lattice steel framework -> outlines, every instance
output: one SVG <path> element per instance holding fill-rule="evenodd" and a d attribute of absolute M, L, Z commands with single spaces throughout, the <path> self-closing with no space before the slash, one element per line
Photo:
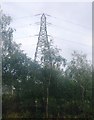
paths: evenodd
<path fill-rule="evenodd" d="M 48 39 L 47 31 L 46 22 L 46 18 L 45 14 L 42 14 L 41 18 L 40 27 L 40 32 L 39 33 L 37 45 L 35 53 L 34 61 L 36 61 L 40 64 L 45 65 L 49 64 L 50 58 L 50 51 Z"/>
<path fill-rule="evenodd" d="M 47 81 L 46 92 L 46 107 L 45 105 L 46 109 L 45 107 L 46 111 L 46 115 L 45 113 L 47 119 L 49 115 L 48 112 L 49 114 L 48 110 L 49 96 L 49 88 L 50 84 L 51 74 L 50 70 L 52 66 L 51 57 L 50 46 L 48 40 L 47 30 L 46 23 L 46 17 L 44 13 L 41 17 L 40 28 L 39 37 L 38 38 L 37 47 L 36 48 L 34 61 L 39 63 L 40 64 L 42 65 L 40 66 L 47 66 L 45 67 L 49 69 L 48 81 L 47 79 L 48 83 Z"/>

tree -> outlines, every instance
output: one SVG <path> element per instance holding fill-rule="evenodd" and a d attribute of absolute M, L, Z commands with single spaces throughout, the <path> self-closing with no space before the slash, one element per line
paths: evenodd
<path fill-rule="evenodd" d="M 13 34 L 14 30 L 11 28 L 9 26 L 11 22 L 11 18 L 10 17 L 3 14 L 1 19 L 0 19 L 2 27 L 2 33 L 1 31 L 2 37 L 2 44 L 3 42 L 2 51 L 2 58 L 3 62 L 2 65 L 2 69 L 3 93 L 3 115 L 7 117 L 14 112 L 16 114 L 17 112 L 17 116 L 26 116 L 30 117 L 33 116 L 33 112 L 35 108 L 35 100 L 38 99 L 38 100 L 43 96 L 42 92 L 43 92 L 41 81 L 42 76 L 41 72 L 41 68 L 40 65 L 39 65 L 31 60 L 31 59 L 27 57 L 27 55 L 23 53 L 23 52 L 20 48 L 20 44 L 15 43 L 13 40 Z M 11 106 L 11 103 L 13 103 L 13 106 Z M 24 113 L 28 112 L 25 115 Z M 30 113 L 31 112 L 32 114 L 27 114 Z"/>
<path fill-rule="evenodd" d="M 59 117 L 63 118 L 65 116 L 72 115 L 70 116 L 78 115 L 83 117 L 85 115 L 89 115 L 90 117 L 91 109 L 91 101 L 93 101 L 91 97 L 92 91 L 92 67 L 91 63 L 87 60 L 86 55 L 75 52 L 73 53 L 73 57 L 69 64 L 66 65 L 66 63 L 66 59 L 62 57 L 59 53 L 59 49 L 54 47 L 53 43 L 49 43 L 49 50 L 45 50 L 45 48 L 42 52 L 42 56 L 41 61 L 43 66 L 35 62 L 25 54 L 23 52 L 20 48 L 20 44 L 15 43 L 13 40 L 13 35 L 14 31 L 13 29 L 9 27 L 12 20 L 11 17 L 2 14 L 2 17 L 0 19 L 1 30 L 2 40 L 2 69 L 3 97 L 3 116 L 7 118 L 18 118 L 16 117 L 23 118 L 31 118 L 40 117 L 40 118 L 44 116 L 44 113 L 46 113 L 46 117 L 49 111 L 49 117 L 55 117 L 53 118 Z M 66 67 L 64 72 L 63 69 L 65 65 L 67 66 Z M 44 62 L 46 63 L 48 64 L 44 64 Z"/>
<path fill-rule="evenodd" d="M 46 93 L 46 116 L 48 119 L 48 113 L 49 109 L 48 111 L 49 101 L 49 96 L 50 92 L 52 92 L 53 85 L 51 84 L 57 82 L 54 80 L 57 80 L 52 78 L 54 78 L 53 73 L 54 72 L 55 74 L 55 71 L 57 75 L 54 77 L 58 78 L 56 77 L 60 74 L 57 73 L 60 73 L 57 71 L 60 71 L 61 74 L 61 66 L 64 67 L 65 67 L 66 63 L 66 59 L 62 57 L 59 53 L 59 49 L 54 47 L 52 43 L 52 41 L 50 41 L 47 46 L 49 46 L 47 50 L 45 48 L 42 50 L 42 54 L 41 61 L 43 65 L 42 74 L 43 72 L 43 83 L 44 87 L 46 90 L 45 89 Z M 51 89 L 49 92 L 49 88 Z M 46 63 L 48 64 L 45 64 Z"/>
<path fill-rule="evenodd" d="M 81 93 L 80 95 L 82 95 L 78 97 L 81 98 L 83 108 L 83 112 L 85 111 L 84 107 L 85 107 L 84 105 L 86 101 L 86 105 L 89 101 L 91 104 L 92 94 L 92 66 L 86 58 L 86 55 L 84 54 L 80 54 L 74 51 L 74 53 L 72 55 L 73 57 L 71 61 L 70 62 L 70 63 L 67 68 L 66 71 L 67 76 L 69 76 L 69 79 L 75 82 L 76 85 L 77 83 L 77 87 L 78 85 L 80 89 L 78 89 L 82 92 Z"/>

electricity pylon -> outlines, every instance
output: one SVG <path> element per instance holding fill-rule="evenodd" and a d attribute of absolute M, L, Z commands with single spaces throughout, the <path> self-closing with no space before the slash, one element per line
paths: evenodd
<path fill-rule="evenodd" d="M 39 33 L 37 45 L 35 53 L 34 61 L 38 62 L 40 64 L 45 66 L 46 65 L 47 66 L 48 64 L 48 67 L 50 62 L 50 66 L 51 65 L 50 61 L 51 62 L 50 50 L 50 46 L 49 45 L 47 31 L 46 22 L 46 18 L 45 14 L 42 14 L 41 18 L 40 27 L 40 32 Z"/>
<path fill-rule="evenodd" d="M 34 61 L 39 63 L 40 65 L 45 67 L 46 65 L 46 68 L 51 68 L 52 66 L 51 58 L 50 47 L 48 39 L 47 31 L 46 22 L 46 18 L 45 14 L 42 14 L 41 19 L 40 26 L 40 30 L 38 38 L 37 47 L 36 48 Z M 46 92 L 46 118 L 48 118 L 48 102 L 49 98 L 48 100 L 49 96 L 49 88 L 50 84 L 51 74 L 50 69 L 49 71 L 48 82 L 46 90 L 47 94 Z"/>

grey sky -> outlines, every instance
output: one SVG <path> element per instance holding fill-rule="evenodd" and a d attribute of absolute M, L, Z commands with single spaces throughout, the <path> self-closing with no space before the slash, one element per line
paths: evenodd
<path fill-rule="evenodd" d="M 40 22 L 40 17 L 42 16 L 34 16 L 37 14 L 47 13 L 47 14 L 51 16 L 52 17 L 47 16 L 47 22 L 53 24 L 47 26 L 48 34 L 52 36 L 53 36 L 54 45 L 63 50 L 60 52 L 65 58 L 70 59 L 70 56 L 73 50 L 77 50 L 87 54 L 88 55 L 88 59 L 92 60 L 92 3 L 73 3 L 75 2 L 68 3 L 70 2 L 65 3 L 61 2 L 49 3 L 27 3 L 29 2 L 23 3 L 11 3 L 7 2 L 9 3 L 3 3 L 2 6 L 3 12 L 9 15 L 13 18 L 13 22 L 12 22 L 11 26 L 16 29 L 16 32 L 14 34 L 14 40 L 18 43 L 22 43 L 22 47 L 21 47 L 28 55 L 29 56 L 33 58 L 34 56 L 35 49 L 38 38 L 37 36 L 33 36 L 39 33 L 39 28 L 40 26 L 35 24 L 36 22 Z M 51 38 L 50 36 L 49 40 Z"/>

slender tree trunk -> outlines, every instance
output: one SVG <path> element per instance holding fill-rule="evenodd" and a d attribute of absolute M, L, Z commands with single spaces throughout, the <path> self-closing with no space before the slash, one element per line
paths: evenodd
<path fill-rule="evenodd" d="M 46 103 L 46 118 L 50 117 L 49 116 L 48 106 L 49 104 L 49 89 L 51 77 L 51 71 L 50 74 L 48 83 L 47 90 Z"/>
<path fill-rule="evenodd" d="M 48 102 L 49 92 L 49 88 L 47 86 L 47 91 L 46 104 L 46 118 L 48 118 Z"/>
<path fill-rule="evenodd" d="M 84 91 L 85 91 L 83 86 L 81 86 L 82 90 L 82 102 L 84 102 Z"/>
<path fill-rule="evenodd" d="M 83 86 L 81 84 L 82 92 L 82 102 L 83 112 L 84 114 L 84 96 L 85 90 Z"/>

